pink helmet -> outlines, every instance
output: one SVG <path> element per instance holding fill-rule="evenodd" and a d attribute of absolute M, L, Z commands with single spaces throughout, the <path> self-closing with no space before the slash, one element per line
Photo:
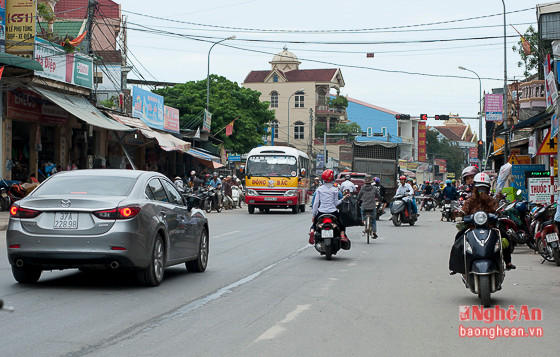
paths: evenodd
<path fill-rule="evenodd" d="M 462 170 L 462 180 L 464 181 L 466 176 L 473 176 L 479 173 L 479 169 L 477 167 L 473 166 L 469 166 Z"/>

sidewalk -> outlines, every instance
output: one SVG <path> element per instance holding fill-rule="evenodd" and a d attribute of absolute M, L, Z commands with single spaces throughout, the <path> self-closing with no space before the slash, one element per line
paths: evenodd
<path fill-rule="evenodd" d="M 4 211 L 0 212 L 0 230 L 4 231 L 5 230 L 6 230 L 8 225 L 9 217 L 10 216 L 9 211 Z"/>

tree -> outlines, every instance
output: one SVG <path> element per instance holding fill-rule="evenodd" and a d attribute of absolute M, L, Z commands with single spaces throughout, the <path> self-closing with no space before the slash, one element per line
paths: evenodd
<path fill-rule="evenodd" d="M 329 133 L 343 133 L 352 134 L 361 133 L 361 127 L 356 123 L 352 122 L 350 123 L 338 123 L 330 127 Z M 315 126 L 315 138 L 322 138 L 326 129 L 326 123 L 320 123 Z M 350 137 L 353 135 L 347 135 Z"/>
<path fill-rule="evenodd" d="M 552 52 L 551 40 L 542 40 L 542 48 L 539 48 L 539 34 L 531 25 L 522 37 L 529 43 L 531 51 L 530 54 L 526 54 L 523 48 L 522 40 L 520 39 L 517 46 L 513 46 L 512 50 L 520 55 L 521 59 L 518 63 L 518 67 L 525 67 L 524 73 L 525 77 L 529 77 L 531 75 L 530 71 L 535 70 L 539 71 L 539 77 L 542 77 L 541 72 L 542 74 L 541 68 L 545 55 Z"/>
<path fill-rule="evenodd" d="M 426 130 L 426 138 L 427 154 L 430 159 L 434 158 L 439 159 L 447 159 L 447 172 L 451 172 L 455 173 L 456 177 L 460 177 L 460 174 L 465 166 L 465 151 L 457 145 L 452 144 L 449 140 L 445 138 L 441 140 L 438 139 L 438 132 L 434 130 Z"/>
<path fill-rule="evenodd" d="M 210 75 L 210 91 L 209 110 L 212 114 L 211 133 L 224 142 L 226 150 L 238 153 L 246 153 L 255 147 L 264 143 L 262 138 L 266 135 L 268 126 L 275 118 L 275 112 L 269 109 L 269 102 L 260 102 L 260 92 L 239 86 L 237 82 L 232 82 L 222 76 Z M 196 130 L 198 127 L 202 127 L 203 113 L 206 106 L 206 80 L 192 81 L 154 91 L 154 93 L 164 96 L 165 104 L 178 109 L 180 114 L 180 128 L 188 128 Z M 235 119 L 233 134 L 228 137 L 222 129 Z"/>

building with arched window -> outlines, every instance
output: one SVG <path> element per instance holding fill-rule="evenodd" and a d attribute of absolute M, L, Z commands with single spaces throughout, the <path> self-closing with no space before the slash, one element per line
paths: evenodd
<path fill-rule="evenodd" d="M 312 150 L 316 124 L 320 124 L 328 128 L 338 122 L 347 119 L 345 108 L 335 108 L 330 106 L 330 95 L 338 95 L 340 90 L 345 84 L 340 69 L 336 68 L 314 69 L 299 69 L 301 63 L 295 55 L 284 48 L 283 51 L 274 56 L 270 62 L 271 68 L 267 70 L 250 71 L 243 84 L 244 87 L 259 91 L 261 95 L 260 100 L 270 102 L 270 108 L 276 111 L 276 116 L 274 145 L 290 145 L 309 153 L 322 151 L 322 145 L 317 145 L 317 150 Z M 271 144 L 270 135 L 267 143 Z"/>

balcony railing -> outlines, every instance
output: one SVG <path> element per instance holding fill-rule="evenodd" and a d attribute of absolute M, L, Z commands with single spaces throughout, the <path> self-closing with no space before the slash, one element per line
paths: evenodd
<path fill-rule="evenodd" d="M 546 108 L 546 89 L 544 80 L 534 80 L 526 83 L 521 83 L 519 87 L 520 92 L 519 101 L 520 107 L 524 109 L 533 108 Z"/>
<path fill-rule="evenodd" d="M 346 109 L 344 108 L 329 107 L 328 105 L 317 105 L 316 108 L 316 113 L 323 114 L 336 114 L 343 115 L 346 113 Z"/>

